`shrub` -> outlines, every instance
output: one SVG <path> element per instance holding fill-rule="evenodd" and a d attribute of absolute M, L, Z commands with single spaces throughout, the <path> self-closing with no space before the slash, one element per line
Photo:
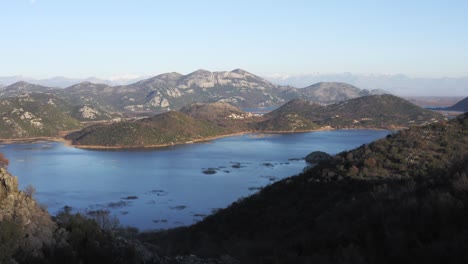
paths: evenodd
<path fill-rule="evenodd" d="M 3 153 L 0 153 L 0 168 L 5 168 L 5 169 L 7 168 L 9 164 L 9 160 L 5 157 Z"/>
<path fill-rule="evenodd" d="M 359 173 L 359 169 L 355 166 L 353 165 L 349 168 L 348 173 L 348 175 L 352 177 L 357 175 Z"/>
<path fill-rule="evenodd" d="M 117 217 L 116 216 L 112 216 L 110 215 L 110 211 L 106 210 L 97 210 L 93 211 L 89 211 L 87 214 L 92 219 L 95 221 L 102 230 L 111 231 L 116 229 L 119 227 L 120 223 Z"/>
<path fill-rule="evenodd" d="M 377 164 L 377 162 L 374 158 L 370 157 L 370 158 L 365 159 L 364 163 L 366 167 L 370 168 L 374 168 Z"/>
<path fill-rule="evenodd" d="M 31 198 L 35 195 L 36 191 L 35 187 L 34 187 L 30 184 L 28 185 L 27 185 L 24 191 L 24 192 L 26 195 L 27 196 Z"/>

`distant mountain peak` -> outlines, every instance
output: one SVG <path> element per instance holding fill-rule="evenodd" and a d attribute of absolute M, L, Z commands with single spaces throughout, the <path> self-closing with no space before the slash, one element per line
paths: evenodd
<path fill-rule="evenodd" d="M 183 75 L 177 72 L 169 72 L 171 73 L 166 73 L 160 74 L 150 79 L 157 79 L 170 80 L 177 79 L 183 76 Z"/>
<path fill-rule="evenodd" d="M 254 75 L 252 74 L 251 73 L 239 68 L 236 69 L 231 71 L 233 73 L 239 74 L 242 75 Z"/>
<path fill-rule="evenodd" d="M 362 90 L 354 86 L 347 83 L 339 82 L 320 82 L 301 89 L 300 90 L 305 98 L 314 98 L 314 101 L 327 104 L 337 102 L 368 95 L 373 93 L 367 90 Z"/>
<path fill-rule="evenodd" d="M 10 87 L 14 87 L 27 86 L 34 85 L 25 81 L 18 81 L 18 82 L 11 84 Z"/>
<path fill-rule="evenodd" d="M 70 86 L 65 89 L 76 88 L 88 87 L 101 86 L 108 86 L 107 84 L 91 82 L 92 81 L 84 81 Z"/>
<path fill-rule="evenodd" d="M 340 87 L 347 87 L 351 88 L 360 89 L 350 84 L 343 82 L 318 82 L 318 83 L 308 86 L 311 87 L 318 87 L 323 88 Z"/>
<path fill-rule="evenodd" d="M 95 84 L 93 82 L 89 81 L 84 81 L 77 84 L 80 85 L 90 85 Z"/>
<path fill-rule="evenodd" d="M 211 74 L 213 73 L 209 71 L 204 69 L 199 69 L 187 75 L 206 75 Z"/>
<path fill-rule="evenodd" d="M 0 97 L 7 97 L 16 96 L 20 94 L 20 93 L 29 92 L 47 92 L 53 90 L 54 88 L 47 87 L 35 84 L 33 84 L 23 81 L 19 81 L 17 82 L 12 84 L 8 86 L 2 88 L 2 92 L 0 95 Z"/>

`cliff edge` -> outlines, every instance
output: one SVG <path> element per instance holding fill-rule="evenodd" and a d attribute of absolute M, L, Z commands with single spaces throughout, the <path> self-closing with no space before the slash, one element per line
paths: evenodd
<path fill-rule="evenodd" d="M 34 256 L 41 256 L 43 246 L 50 246 L 55 243 L 54 236 L 54 232 L 57 228 L 47 211 L 40 207 L 32 197 L 32 195 L 18 190 L 18 182 L 17 177 L 13 176 L 7 172 L 4 168 L 0 168 L 0 225 L 4 225 L 2 235 L 5 235 L 8 230 L 12 236 L 8 242 L 11 249 L 21 249 L 21 251 L 27 252 Z M 8 229 L 5 227 L 7 222 L 12 223 Z M 14 226 L 15 232 L 10 231 Z"/>

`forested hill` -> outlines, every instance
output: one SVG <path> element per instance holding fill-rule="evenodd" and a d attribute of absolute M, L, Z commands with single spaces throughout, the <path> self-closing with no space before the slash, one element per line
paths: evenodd
<path fill-rule="evenodd" d="M 340 154 L 299 175 L 274 183 L 254 195 L 237 202 L 193 226 L 144 235 L 145 240 L 157 244 L 166 255 L 195 254 L 201 256 L 215 256 L 230 255 L 244 263 L 468 263 L 468 214 L 466 210 L 468 206 L 468 113 L 453 120 L 404 130 L 380 140 Z"/>
<path fill-rule="evenodd" d="M 334 128 L 354 128 L 358 127 L 381 128 L 385 127 L 390 128 L 396 126 L 405 127 L 413 125 L 420 125 L 429 122 L 442 119 L 441 115 L 433 111 L 424 109 L 396 96 L 387 94 L 385 95 L 374 95 L 361 97 L 348 100 L 338 103 L 325 106 L 321 106 L 304 100 L 293 100 L 266 115 L 267 118 L 272 119 L 290 114 L 296 114 L 321 126 L 330 126 Z"/>
<path fill-rule="evenodd" d="M 229 131 L 211 122 L 201 120 L 197 120 L 183 113 L 175 111 L 171 111 L 140 120 L 136 121 L 129 121 L 103 125 L 102 124 L 91 126 L 70 134 L 66 136 L 66 139 L 72 140 L 73 144 L 84 146 L 111 147 L 146 147 L 186 143 L 197 140 L 201 140 L 229 133 Z"/>
<path fill-rule="evenodd" d="M 398 128 L 424 124 L 444 120 L 443 116 L 435 112 L 421 108 L 401 98 L 390 95 L 377 95 L 356 98 L 333 105 L 323 106 L 303 100 L 297 99 L 291 101 L 274 111 L 262 116 L 245 112 L 227 103 L 194 103 L 184 107 L 179 111 L 168 112 L 137 121 L 129 121 L 107 125 L 100 125 L 92 126 L 70 134 L 66 137 L 75 145 L 89 147 L 135 147 L 177 144 L 208 139 L 212 137 L 227 135 L 234 133 L 257 132 L 291 132 L 310 131 L 318 129 L 367 128 Z"/>

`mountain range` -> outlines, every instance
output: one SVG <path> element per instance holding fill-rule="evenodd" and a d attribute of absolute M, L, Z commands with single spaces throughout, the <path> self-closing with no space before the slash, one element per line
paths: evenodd
<path fill-rule="evenodd" d="M 34 78 L 18 75 L 19 76 L 6 76 L 0 77 L 0 86 L 7 86 L 17 82 L 22 81 L 30 83 L 49 87 L 60 88 L 64 88 L 83 82 L 103 83 L 109 85 L 124 85 L 132 83 L 148 78 L 147 76 L 126 75 L 118 77 L 104 78 L 91 77 L 85 78 L 71 78 L 60 76 L 53 77 L 49 78 L 40 79 Z"/>
<path fill-rule="evenodd" d="M 341 73 L 311 73 L 313 74 L 290 75 L 282 75 L 278 74 L 262 75 L 263 78 L 275 84 L 283 86 L 291 86 L 301 88 L 306 87 L 314 83 L 327 82 L 341 82 L 350 84 L 354 86 L 369 90 L 376 89 L 382 89 L 394 94 L 402 96 L 416 96 L 420 95 L 431 96 L 466 96 L 468 92 L 468 77 L 443 77 L 439 78 L 419 77 L 412 77 L 402 74 L 363 74 Z M 36 79 L 23 76 L 18 76 L 0 77 L 0 86 L 7 86 L 19 81 L 23 81 L 48 87 L 65 88 L 83 82 L 102 83 L 110 86 L 127 85 L 149 78 L 149 76 L 124 75 L 119 77 L 101 78 L 92 77 L 86 78 L 78 78 L 56 77 L 41 79 Z M 444 87 L 443 91 L 440 87 Z"/>
<path fill-rule="evenodd" d="M 191 103 L 200 102 L 226 102 L 241 108 L 254 107 L 278 106 L 292 99 L 300 98 L 322 104 L 329 104 L 361 96 L 386 93 L 381 90 L 362 90 L 349 84 L 332 82 L 320 83 L 301 89 L 288 86 L 276 85 L 258 76 L 240 69 L 231 71 L 217 72 L 211 72 L 204 70 L 198 70 L 187 75 L 176 73 L 167 73 L 126 85 L 111 86 L 106 84 L 98 84 L 86 81 L 62 89 L 30 84 L 22 81 L 0 88 L 0 98 L 16 96 L 26 92 L 51 92 L 76 104 L 88 104 L 94 107 L 101 108 L 109 112 L 125 112 L 135 114 L 153 112 L 160 112 L 179 109 Z"/>

